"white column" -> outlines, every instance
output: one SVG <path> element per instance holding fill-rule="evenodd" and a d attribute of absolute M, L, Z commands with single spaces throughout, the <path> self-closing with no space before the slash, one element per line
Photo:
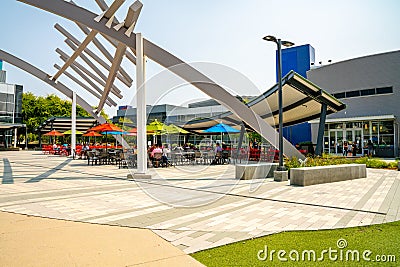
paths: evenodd
<path fill-rule="evenodd" d="M 17 128 L 14 128 L 14 148 L 18 147 L 17 146 Z"/>
<path fill-rule="evenodd" d="M 72 96 L 72 101 L 71 120 L 71 154 L 75 153 L 76 149 L 76 93 L 77 92 L 73 91 Z"/>
<path fill-rule="evenodd" d="M 146 174 L 147 170 L 147 148 L 146 125 L 146 95 L 144 81 L 145 83 L 145 61 L 143 47 L 143 38 L 141 33 L 136 33 L 136 82 L 137 92 L 136 97 L 137 105 L 137 174 Z"/>

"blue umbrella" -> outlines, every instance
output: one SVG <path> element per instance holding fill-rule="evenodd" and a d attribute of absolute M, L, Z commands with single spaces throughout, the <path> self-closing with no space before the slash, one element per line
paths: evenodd
<path fill-rule="evenodd" d="M 203 130 L 203 133 L 238 133 L 241 131 L 223 123 L 219 123 L 205 130 Z"/>
<path fill-rule="evenodd" d="M 241 131 L 223 123 L 219 123 L 205 130 L 203 130 L 203 133 L 207 133 L 211 134 L 220 133 L 221 135 L 221 143 L 223 140 L 223 133 L 238 133 Z"/>
<path fill-rule="evenodd" d="M 114 131 L 106 131 L 104 132 L 100 132 L 103 134 L 119 135 L 126 135 L 129 133 L 125 131 L 124 132 Z"/>

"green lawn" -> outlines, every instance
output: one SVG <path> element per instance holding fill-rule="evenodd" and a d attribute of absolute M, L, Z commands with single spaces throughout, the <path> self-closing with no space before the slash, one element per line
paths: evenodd
<path fill-rule="evenodd" d="M 400 266 L 400 221 L 395 222 L 369 226 L 330 230 L 284 232 L 263 237 L 239 242 L 195 253 L 190 255 L 207 266 L 318 266 Z M 377 256 L 390 261 L 388 255 L 395 255 L 395 261 L 383 263 L 375 261 Z M 281 251 L 281 258 L 288 260 L 285 262 L 278 259 L 278 250 L 284 250 L 286 254 Z M 343 247 L 344 241 L 339 244 L 340 248 L 338 246 L 338 239 L 343 239 L 347 242 L 347 246 Z M 304 250 L 312 251 L 316 252 L 315 261 L 313 261 L 312 253 Z M 268 258 L 265 259 L 265 248 L 267 248 L 268 254 Z M 295 262 L 296 256 L 296 250 L 299 255 L 299 260 Z M 272 250 L 277 251 L 272 254 L 272 260 L 270 254 Z M 359 261 L 357 261 L 357 251 L 359 256 Z M 265 260 L 258 260 L 258 253 L 260 258 Z M 365 253 L 365 259 L 363 259 L 363 253 Z M 324 254 L 323 250 L 328 250 Z M 331 249 L 331 255 L 328 254 Z M 304 253 L 304 261 L 302 259 Z M 308 259 L 309 254 L 311 260 Z"/>

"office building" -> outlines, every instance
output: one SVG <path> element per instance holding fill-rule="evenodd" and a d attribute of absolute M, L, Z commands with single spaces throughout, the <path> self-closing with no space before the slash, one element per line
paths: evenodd
<path fill-rule="evenodd" d="M 314 68 L 307 72 L 307 78 L 346 104 L 347 109 L 328 116 L 326 122 L 324 138 L 324 153 L 342 154 L 344 142 L 357 144 L 357 155 L 365 155 L 368 139 L 373 142 L 375 149 L 375 156 L 382 157 L 399 157 L 399 125 L 400 111 L 399 107 L 400 99 L 400 50 L 356 58 Z M 313 143 L 316 141 L 318 122 L 313 120 L 311 127 Z"/>

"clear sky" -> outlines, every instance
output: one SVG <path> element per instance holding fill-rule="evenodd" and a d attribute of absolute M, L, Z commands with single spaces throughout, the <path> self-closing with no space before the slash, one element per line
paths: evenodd
<path fill-rule="evenodd" d="M 400 0 L 338 0 L 334 1 L 298 0 L 277 1 L 267 0 L 252 0 L 248 1 L 224 0 L 214 1 L 208 0 L 198 1 L 168 0 L 143 0 L 143 8 L 135 32 L 142 32 L 143 36 L 187 62 L 209 62 L 224 65 L 241 73 L 252 81 L 259 91 L 264 91 L 275 83 L 275 44 L 261 40 L 264 35 L 273 35 L 293 42 L 297 45 L 310 44 L 315 48 L 316 61 L 325 63 L 329 60 L 336 62 L 357 57 L 400 49 Z M 64 37 L 53 28 L 54 23 L 59 23 L 81 40 L 85 37 L 74 24 L 64 19 L 33 7 L 13 0 L 2 0 L 0 5 L 1 21 L 0 48 L 21 58 L 51 74 L 55 73 L 54 63 L 63 64 L 55 50 L 57 46 L 69 54 L 73 53 L 64 42 Z M 2 67 L 7 71 L 7 83 L 23 84 L 25 92 L 30 91 L 38 95 L 57 93 L 53 88 L 5 62 Z M 94 105 L 97 101 L 64 76 L 59 79 Z M 118 83 L 116 84 L 123 90 L 124 98 L 117 101 L 120 106 L 130 102 L 135 89 L 135 84 L 129 89 Z M 74 0 L 77 4 L 99 14 L 100 10 L 93 0 Z M 182 102 L 183 98 L 201 98 L 202 94 L 188 88 L 187 95 L 181 95 L 181 101 L 175 102 L 173 97 L 166 100 L 173 104 Z M 147 78 L 151 77 L 163 69 L 156 64 L 149 61 L 147 65 Z M 118 20 L 123 20 L 127 8 L 135 0 L 127 0 L 117 14 Z M 135 79 L 135 67 L 125 59 L 123 65 Z M 148 92 L 149 103 L 154 103 L 157 95 L 163 92 Z M 116 108 L 106 108 L 107 113 L 112 116 L 116 114 Z M 241 94 L 254 94 L 258 92 L 243 90 Z M 99 54 L 94 46 L 89 46 Z M 112 0 L 105 0 L 110 5 Z"/>

